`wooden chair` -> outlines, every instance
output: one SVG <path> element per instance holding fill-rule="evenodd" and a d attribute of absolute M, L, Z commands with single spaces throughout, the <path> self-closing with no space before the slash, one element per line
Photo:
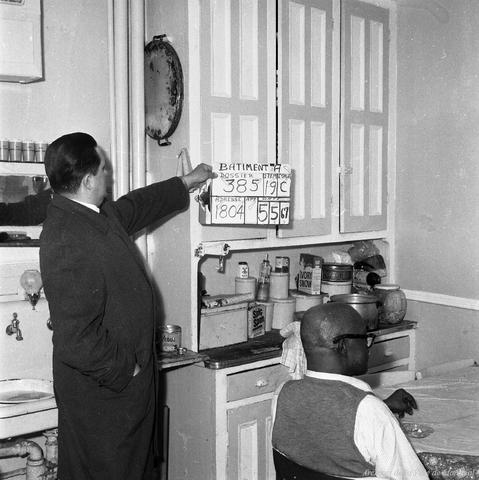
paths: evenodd
<path fill-rule="evenodd" d="M 416 378 L 418 379 L 445 374 L 452 372 L 456 370 L 472 366 L 476 363 L 474 359 L 461 359 L 463 360 L 458 360 L 435 365 L 422 369 L 416 373 Z"/>
<path fill-rule="evenodd" d="M 405 370 L 403 371 L 389 371 L 379 372 L 370 374 L 366 374 L 358 377 L 360 379 L 364 381 L 369 384 L 373 388 L 391 386 L 415 380 L 416 378 L 416 372 L 411 370 Z"/>
<path fill-rule="evenodd" d="M 286 457 L 275 449 L 273 449 L 273 457 L 276 474 L 276 480 L 337 480 L 343 478 L 327 475 L 328 474 L 321 473 L 299 465 Z"/>

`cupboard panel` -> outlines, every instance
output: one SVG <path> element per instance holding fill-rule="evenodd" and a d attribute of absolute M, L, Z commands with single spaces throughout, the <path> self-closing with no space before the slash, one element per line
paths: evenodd
<path fill-rule="evenodd" d="M 374 5 L 353 0 L 343 0 L 342 5 L 342 14 L 341 71 L 343 72 L 341 84 L 342 109 L 341 122 L 341 136 L 340 223 L 340 233 L 384 230 L 387 226 L 387 202 L 388 120 L 389 111 L 388 107 L 389 35 L 389 10 Z"/>
<path fill-rule="evenodd" d="M 276 476 L 272 462 L 272 449 L 270 441 L 271 417 L 271 401 L 267 400 L 238 408 L 228 411 L 228 440 L 227 477 L 230 480 L 274 480 Z"/>
<path fill-rule="evenodd" d="M 279 88 L 281 96 L 279 119 L 278 155 L 280 163 L 288 163 L 293 167 L 294 181 L 292 192 L 292 219 L 290 225 L 278 229 L 279 237 L 307 236 L 327 234 L 331 232 L 331 187 L 333 114 L 332 109 L 332 35 L 333 29 L 331 0 L 298 0 L 281 2 L 279 49 Z"/>
<path fill-rule="evenodd" d="M 254 0 L 227 1 L 219 0 L 199 0 L 199 24 L 196 39 L 199 56 L 199 101 L 197 110 L 200 133 L 196 146 L 200 150 L 192 151 L 192 156 L 199 161 L 210 164 L 222 162 L 275 163 L 274 137 L 271 133 L 275 126 L 270 117 L 274 107 L 274 95 L 270 95 L 270 80 L 274 70 L 274 65 L 269 58 L 269 52 L 275 49 L 273 33 L 275 22 L 275 8 L 273 2 Z M 268 229 L 264 227 L 229 226 L 203 226 L 199 228 L 202 241 L 216 241 L 267 237 Z"/>

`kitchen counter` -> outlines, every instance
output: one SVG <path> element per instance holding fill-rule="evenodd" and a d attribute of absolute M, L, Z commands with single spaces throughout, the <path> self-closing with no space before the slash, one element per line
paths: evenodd
<path fill-rule="evenodd" d="M 206 355 L 202 353 L 198 353 L 190 350 L 188 350 L 182 354 L 175 352 L 158 352 L 158 358 L 157 365 L 159 370 L 180 367 L 203 361 L 207 359 Z"/>
<path fill-rule="evenodd" d="M 225 368 L 281 356 L 281 346 L 284 339 L 280 334 L 278 330 L 273 330 L 259 337 L 237 344 L 203 350 L 200 352 L 208 357 L 204 362 L 205 366 L 212 369 L 218 369 Z"/>
<path fill-rule="evenodd" d="M 284 338 L 280 335 L 279 330 L 274 329 L 262 336 L 254 338 L 242 343 L 204 350 L 199 352 L 207 357 L 204 361 L 205 366 L 212 369 L 220 369 L 249 363 L 281 356 L 282 352 L 282 345 Z M 405 320 L 396 325 L 380 325 L 378 329 L 371 331 L 377 336 L 409 329 L 416 327 L 416 322 Z"/>

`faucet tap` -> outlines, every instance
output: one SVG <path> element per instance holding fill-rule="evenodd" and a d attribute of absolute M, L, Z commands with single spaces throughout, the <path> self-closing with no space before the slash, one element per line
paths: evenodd
<path fill-rule="evenodd" d="M 16 334 L 16 340 L 19 341 L 23 340 L 22 332 L 21 331 L 19 327 L 20 322 L 17 317 L 17 313 L 13 313 L 13 319 L 11 320 L 11 324 L 7 326 L 6 331 L 7 335 L 11 335 Z"/>

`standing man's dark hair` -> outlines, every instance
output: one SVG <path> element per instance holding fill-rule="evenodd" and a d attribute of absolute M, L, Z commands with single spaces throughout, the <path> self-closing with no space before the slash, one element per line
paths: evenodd
<path fill-rule="evenodd" d="M 97 142 L 92 136 L 86 133 L 78 132 L 61 136 L 48 146 L 45 156 L 45 169 L 53 191 L 57 193 L 76 193 L 84 176 L 89 173 L 96 174 L 101 162 L 101 158 L 97 148 Z"/>

